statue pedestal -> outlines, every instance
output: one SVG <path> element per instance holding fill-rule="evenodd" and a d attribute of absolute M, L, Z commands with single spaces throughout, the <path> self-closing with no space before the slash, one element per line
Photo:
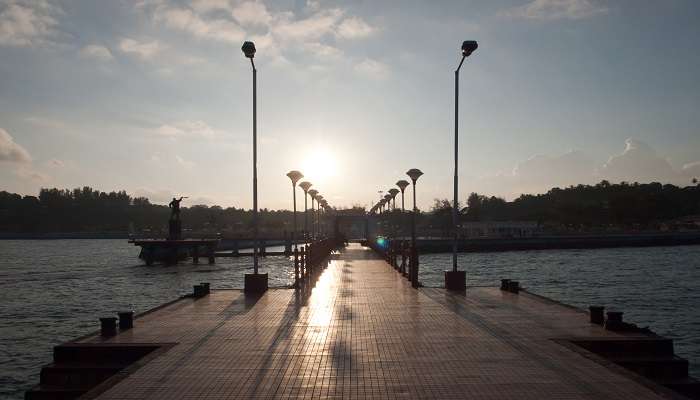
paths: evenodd
<path fill-rule="evenodd" d="M 168 239 L 171 240 L 178 240 L 182 239 L 182 235 L 181 222 L 179 219 L 173 219 L 169 220 L 169 232 Z"/>

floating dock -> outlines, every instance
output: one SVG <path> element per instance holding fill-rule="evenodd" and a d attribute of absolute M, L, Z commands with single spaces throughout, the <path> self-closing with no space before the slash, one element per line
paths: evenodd
<path fill-rule="evenodd" d="M 26 394 L 28 399 L 69 398 L 71 393 L 85 399 L 196 399 L 274 398 L 335 399 L 373 398 L 392 399 L 652 399 L 685 398 L 668 388 L 676 384 L 691 395 L 697 388 L 696 382 L 687 376 L 687 361 L 674 357 L 672 341 L 651 334 L 613 332 L 590 322 L 586 312 L 522 291 L 517 294 L 495 288 L 468 288 L 466 294 L 435 288 L 412 288 L 410 283 L 371 250 L 353 244 L 333 257 L 312 288 L 272 289 L 257 297 L 251 297 L 238 290 L 213 290 L 210 294 L 180 299 L 135 318 L 133 328 L 120 330 L 114 336 L 102 337 L 99 332 L 54 348 L 55 363 L 42 370 L 42 384 Z M 62 389 L 67 397 L 58 397 Z"/>

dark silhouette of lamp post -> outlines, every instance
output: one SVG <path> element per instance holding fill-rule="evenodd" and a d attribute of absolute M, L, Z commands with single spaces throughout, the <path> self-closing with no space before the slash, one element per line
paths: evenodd
<path fill-rule="evenodd" d="M 418 287 L 418 269 L 416 233 L 416 215 L 418 211 L 416 203 L 416 182 L 423 174 L 421 170 L 413 168 L 405 173 L 411 178 L 413 186 L 413 208 L 411 229 L 412 251 L 412 255 L 411 259 L 412 265 L 410 269 L 412 286 L 414 287 Z"/>
<path fill-rule="evenodd" d="M 405 211 L 404 202 L 404 193 L 406 188 L 409 184 L 410 183 L 405 180 L 400 180 L 396 182 L 396 185 L 400 188 L 401 196 L 402 194 L 401 201 L 401 209 L 403 213 Z"/>
<path fill-rule="evenodd" d="M 311 223 L 312 229 L 311 227 L 312 236 L 311 234 L 312 240 L 314 240 L 316 235 L 315 222 L 315 217 L 314 202 L 318 193 L 317 189 L 312 189 L 308 191 L 308 192 L 312 199 L 312 205 L 311 209 L 312 213 L 311 219 Z"/>
<path fill-rule="evenodd" d="M 303 189 L 304 193 L 304 228 L 304 239 L 306 240 L 308 236 L 308 212 L 307 208 L 308 204 L 307 201 L 309 188 L 313 185 L 309 182 L 305 181 L 298 184 Z"/>
<path fill-rule="evenodd" d="M 320 194 L 316 194 L 316 227 L 317 235 L 322 238 L 321 225 L 321 205 L 323 201 L 324 197 Z"/>
<path fill-rule="evenodd" d="M 255 46 L 253 42 L 247 41 L 242 46 L 242 50 L 246 58 L 250 59 L 253 75 L 253 260 L 254 274 L 245 274 L 244 292 L 255 292 L 259 293 L 267 290 L 267 274 L 258 274 L 258 227 L 259 223 L 258 218 L 257 179 L 257 71 L 253 59 L 256 52 Z"/>
<path fill-rule="evenodd" d="M 459 93 L 459 72 L 465 59 L 477 49 L 478 45 L 476 41 L 464 41 L 462 44 L 462 57 L 458 67 L 455 71 L 455 85 L 454 89 L 455 97 L 454 128 L 454 192 L 452 216 L 453 224 L 453 267 L 452 271 L 445 271 L 445 287 L 449 290 L 466 290 L 466 271 L 457 271 L 457 256 L 458 228 L 459 224 L 458 217 L 459 212 L 458 207 L 458 113 L 459 109 L 458 105 Z"/>
<path fill-rule="evenodd" d="M 399 192 L 399 190 L 395 188 L 391 188 L 388 192 L 390 193 L 392 201 L 392 210 L 394 210 L 396 209 L 395 202 L 395 198 Z"/>
<path fill-rule="evenodd" d="M 292 183 L 293 199 L 293 222 L 292 241 L 294 244 L 295 251 L 297 249 L 296 236 L 297 227 L 296 208 L 296 183 L 304 176 L 300 171 L 293 170 L 286 174 L 290 179 Z"/>

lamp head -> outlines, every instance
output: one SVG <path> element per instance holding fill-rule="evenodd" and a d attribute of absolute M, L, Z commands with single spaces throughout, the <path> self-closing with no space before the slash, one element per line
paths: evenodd
<path fill-rule="evenodd" d="M 388 203 L 391 200 L 392 196 L 391 194 L 386 194 L 384 197 L 384 198 Z"/>
<path fill-rule="evenodd" d="M 254 43 L 250 41 L 245 41 L 241 48 L 246 58 L 254 58 L 255 52 L 256 54 L 256 49 Z"/>
<path fill-rule="evenodd" d="M 415 169 L 411 169 L 405 173 L 412 179 L 412 181 L 415 183 L 418 179 L 419 177 L 423 175 L 423 172 L 418 169 L 414 168 Z"/>
<path fill-rule="evenodd" d="M 399 192 L 399 190 L 395 188 L 393 188 L 388 191 L 393 199 L 394 199 Z"/>
<path fill-rule="evenodd" d="M 293 170 L 286 174 L 291 180 L 293 185 L 297 185 L 296 184 L 301 178 L 303 178 L 303 174 L 301 172 L 294 170 Z"/>
<path fill-rule="evenodd" d="M 406 190 L 405 189 L 409 184 L 409 182 L 405 180 L 400 180 L 396 182 L 396 184 L 400 189 L 402 193 Z"/>
<path fill-rule="evenodd" d="M 299 186 L 303 189 L 305 193 L 307 193 L 312 185 L 311 183 L 307 181 L 302 181 L 304 182 L 299 183 Z"/>
<path fill-rule="evenodd" d="M 324 197 L 322 195 L 318 194 L 316 196 L 316 200 L 319 204 L 323 201 Z"/>
<path fill-rule="evenodd" d="M 478 45 L 476 41 L 470 40 L 468 41 L 464 41 L 462 44 L 462 54 L 464 57 L 468 57 L 474 51 L 478 48 Z"/>
<path fill-rule="evenodd" d="M 308 190 L 308 194 L 313 198 L 311 199 L 315 199 L 318 193 L 318 191 L 314 189 L 310 189 L 312 190 Z"/>

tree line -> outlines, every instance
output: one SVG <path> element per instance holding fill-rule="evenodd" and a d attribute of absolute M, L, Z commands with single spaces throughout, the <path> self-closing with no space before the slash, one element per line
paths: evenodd
<path fill-rule="evenodd" d="M 628 228 L 658 228 L 660 223 L 689 215 L 700 214 L 700 185 L 681 187 L 668 184 L 652 183 L 644 184 L 623 182 L 618 184 L 602 181 L 595 185 L 580 185 L 563 188 L 554 188 L 543 194 L 525 194 L 510 202 L 501 198 L 473 193 L 467 198 L 465 206 L 459 205 L 461 221 L 535 221 L 542 226 L 580 230 L 615 227 Z M 154 233 L 167 232 L 167 223 L 170 212 L 168 206 L 151 203 L 147 198 L 130 196 L 124 191 L 103 192 L 89 187 L 72 189 L 41 189 L 38 196 L 24 196 L 0 190 L 0 231 L 22 233 L 78 232 L 115 232 Z M 182 208 L 181 213 L 184 228 L 203 233 L 221 233 L 246 234 L 251 232 L 253 219 L 251 210 L 233 207 L 223 208 L 219 206 L 194 205 Z M 436 199 L 433 207 L 419 217 L 419 228 L 450 230 L 452 225 L 451 202 L 445 199 Z M 259 211 L 260 230 L 278 234 L 291 230 L 293 218 L 292 211 L 263 209 Z M 303 214 L 298 216 L 298 230 L 303 229 L 304 219 Z M 355 206 L 351 213 L 365 212 L 363 208 Z"/>
<path fill-rule="evenodd" d="M 644 184 L 623 182 L 614 184 L 604 180 L 595 185 L 578 185 L 565 188 L 554 188 L 543 194 L 524 194 L 510 203 L 499 197 L 489 197 L 473 193 L 467 198 L 466 207 L 460 209 L 460 220 L 465 221 L 535 221 L 544 226 L 585 229 L 612 227 L 653 229 L 664 223 L 681 217 L 700 214 L 700 185 L 681 187 L 669 184 L 653 183 Z M 431 212 L 438 219 L 439 225 L 444 225 L 451 218 L 449 201 L 436 199 Z"/>

